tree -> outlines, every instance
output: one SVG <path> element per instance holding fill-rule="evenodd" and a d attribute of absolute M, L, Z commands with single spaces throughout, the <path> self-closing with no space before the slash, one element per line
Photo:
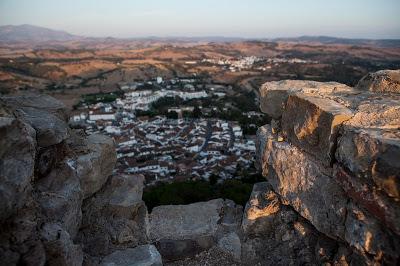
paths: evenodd
<path fill-rule="evenodd" d="M 178 113 L 174 111 L 171 111 L 167 113 L 166 116 L 167 118 L 172 119 L 178 119 Z"/>
<path fill-rule="evenodd" d="M 217 182 L 219 178 L 216 174 L 212 174 L 209 178 L 209 181 L 210 185 L 215 185 Z"/>
<path fill-rule="evenodd" d="M 194 108 L 192 116 L 194 117 L 192 118 L 200 118 L 202 115 L 202 113 L 199 107 L 196 105 Z"/>

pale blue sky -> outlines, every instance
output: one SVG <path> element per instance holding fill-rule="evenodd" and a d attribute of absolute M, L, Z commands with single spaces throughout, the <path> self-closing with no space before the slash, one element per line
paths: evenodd
<path fill-rule="evenodd" d="M 19 0 L 0 0 L 0 25 L 15 24 L 30 24 L 68 31 L 74 34 L 89 36 L 135 37 L 154 36 L 224 36 L 247 37 L 285 37 L 305 35 L 325 35 L 356 38 L 400 38 L 400 0 Z"/>

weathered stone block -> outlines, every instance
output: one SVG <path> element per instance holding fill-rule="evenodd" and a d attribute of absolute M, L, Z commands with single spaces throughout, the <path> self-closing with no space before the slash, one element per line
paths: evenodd
<path fill-rule="evenodd" d="M 345 107 L 335 101 L 301 93 L 290 95 L 287 101 L 286 107 L 282 117 L 282 130 L 284 135 L 287 139 L 287 141 L 313 155 L 326 165 L 329 166 L 334 156 L 333 154 L 336 143 L 338 131 L 342 123 L 352 117 L 352 111 Z"/>
<path fill-rule="evenodd" d="M 94 134 L 87 137 L 86 147 L 87 151 L 77 157 L 76 162 L 76 167 L 78 176 L 81 181 L 81 186 L 84 193 L 84 199 L 92 195 L 99 190 L 104 185 L 108 178 L 112 174 L 116 161 L 116 153 L 114 141 L 109 137 L 97 134 Z"/>
<path fill-rule="evenodd" d="M 372 129 L 368 130 L 347 126 L 342 130 L 339 140 L 336 155 L 337 160 L 358 177 L 366 182 L 372 182 L 379 188 L 383 189 L 390 197 L 400 198 L 400 135 L 398 130 L 380 130 Z"/>
<path fill-rule="evenodd" d="M 27 93 L 27 94 L 16 96 L 1 96 L 0 101 L 5 105 L 13 109 L 28 108 L 32 108 L 50 113 L 57 116 L 59 118 L 64 121 L 67 121 L 68 117 L 68 114 L 66 106 L 58 100 L 50 96 L 45 94 Z"/>
<path fill-rule="evenodd" d="M 47 147 L 59 143 L 66 139 L 69 135 L 69 129 L 67 123 L 66 124 L 67 114 L 66 107 L 59 101 L 47 95 L 33 95 L 15 96 L 5 96 L 0 98 L 1 103 L 14 111 L 15 115 L 29 124 L 36 130 L 37 136 L 37 142 L 40 147 Z"/>
<path fill-rule="evenodd" d="M 217 244 L 219 240 L 239 228 L 241 219 L 236 213 L 237 207 L 232 201 L 220 199 L 216 199 L 206 202 L 200 202 L 187 205 L 171 205 L 155 207 L 149 217 L 149 222 L 150 226 L 149 230 L 150 240 L 156 243 L 163 258 L 175 260 L 181 258 L 194 255 Z"/>
<path fill-rule="evenodd" d="M 153 241 L 157 241 L 163 239 L 174 239 L 178 240 L 191 239 L 202 236 L 208 236 L 216 234 L 218 227 L 218 222 L 220 219 L 220 214 L 224 205 L 224 199 L 217 199 L 206 202 L 202 202 L 185 205 L 173 205 L 159 206 L 154 208 L 149 216 L 150 228 L 150 239 Z"/>
<path fill-rule="evenodd" d="M 262 165 L 263 175 L 266 176 L 273 188 L 281 197 L 284 204 L 290 205 L 301 215 L 308 220 L 321 232 L 333 238 L 339 238 L 344 239 L 344 224 L 346 212 L 346 206 L 347 198 L 340 186 L 332 177 L 331 169 L 324 167 L 310 156 L 296 147 L 286 142 L 277 142 L 272 134 L 270 127 L 267 125 L 259 129 L 260 133 L 257 135 L 266 137 L 264 149 L 257 151 L 262 159 Z"/>
<path fill-rule="evenodd" d="M 262 85 L 260 89 L 260 105 L 261 111 L 267 114 L 275 119 L 280 119 L 285 108 L 286 102 L 290 94 L 297 92 L 305 92 L 324 93 L 328 94 L 334 92 L 349 92 L 353 89 L 341 83 L 331 82 L 325 82 L 327 83 L 313 81 L 299 80 L 283 80 L 281 81 L 268 82 Z"/>
<path fill-rule="evenodd" d="M 95 197 L 86 199 L 82 208 L 83 212 L 82 227 L 78 235 L 79 241 L 85 244 L 85 252 L 93 256 L 108 255 L 116 249 L 123 247 L 133 247 L 142 244 L 147 243 L 147 208 L 142 200 L 142 196 L 144 177 L 141 175 L 124 175 L 120 176 L 112 176 L 103 189 L 98 192 Z"/>
<path fill-rule="evenodd" d="M 362 90 L 368 90 L 373 92 L 388 93 L 400 93 L 400 70 L 381 70 L 381 71 L 370 73 L 363 77 L 359 82 L 356 87 L 357 89 Z"/>
<path fill-rule="evenodd" d="M 375 184 L 378 188 L 384 190 L 390 197 L 400 198 L 400 121 L 400 100 L 393 96 L 387 97 L 382 96 L 378 97 L 370 97 L 360 104 L 354 117 L 343 124 L 338 141 L 336 156 L 336 160 L 365 182 Z"/>

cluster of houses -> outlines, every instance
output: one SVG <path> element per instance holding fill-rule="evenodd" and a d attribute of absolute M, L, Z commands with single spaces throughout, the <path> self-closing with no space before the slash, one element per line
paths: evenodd
<path fill-rule="evenodd" d="M 208 96 L 205 91 L 187 91 L 163 90 L 143 90 L 127 91 L 124 96 L 111 103 L 99 103 L 87 106 L 87 111 L 72 117 L 72 121 L 80 124 L 86 128 L 86 132 L 106 134 L 114 138 L 116 143 L 118 160 L 115 171 L 118 173 L 133 174 L 139 173 L 145 176 L 147 185 L 152 185 L 158 182 L 169 182 L 187 180 L 208 179 L 212 174 L 217 175 L 222 179 L 236 178 L 237 169 L 246 169 L 253 165 L 255 153 L 255 145 L 254 141 L 243 136 L 242 130 L 237 122 L 217 119 L 169 119 L 163 116 L 149 117 L 136 117 L 135 110 L 145 110 L 153 100 L 160 97 L 177 96 L 185 99 L 189 99 Z M 178 107 L 170 109 L 176 112 L 184 110 L 185 107 Z"/>
<path fill-rule="evenodd" d="M 168 119 L 164 117 L 155 117 L 151 119 L 132 119 L 130 123 L 121 125 L 123 130 L 116 135 L 112 133 L 118 146 L 118 160 L 117 171 L 121 173 L 140 173 L 145 175 L 147 184 L 153 184 L 160 181 L 166 182 L 199 179 L 207 179 L 213 174 L 218 175 L 221 179 L 234 178 L 238 165 L 243 168 L 250 167 L 254 159 L 255 145 L 254 140 L 244 140 L 241 129 L 236 123 L 217 120 L 196 119 L 198 120 Z"/>
<path fill-rule="evenodd" d="M 121 112 L 116 119 L 90 120 L 90 115 L 86 121 L 86 130 L 90 133 L 102 133 L 113 137 L 117 145 L 118 162 L 116 168 L 116 172 L 130 174 L 140 173 L 146 177 L 146 183 L 150 185 L 162 181 L 166 182 L 199 179 L 207 179 L 213 174 L 217 175 L 222 179 L 234 178 L 238 167 L 243 169 L 252 165 L 255 154 L 255 145 L 254 140 L 245 139 L 240 126 L 235 122 L 226 121 L 215 119 L 168 119 L 162 116 L 151 118 L 137 118 L 128 112 Z"/>
<path fill-rule="evenodd" d="M 208 63 L 227 67 L 229 70 L 233 72 L 244 69 L 248 69 L 252 68 L 255 63 L 265 60 L 263 58 L 254 56 L 249 56 L 247 57 L 243 57 L 235 59 L 203 59 L 202 62 L 204 63 Z"/>
<path fill-rule="evenodd" d="M 255 69 L 264 71 L 280 64 L 286 63 L 291 64 L 315 64 L 319 61 L 314 61 L 301 59 L 297 58 L 268 58 L 252 56 L 244 57 L 230 59 L 204 59 L 200 62 L 207 63 L 221 66 L 225 69 L 229 70 L 232 72 L 255 68 Z"/>
<path fill-rule="evenodd" d="M 123 106 L 124 109 L 131 110 L 136 110 L 149 111 L 151 104 L 162 98 L 167 97 L 179 97 L 184 100 L 197 99 L 209 97 L 205 90 L 199 91 L 183 91 L 160 89 L 162 90 L 145 90 L 129 92 L 125 93 L 125 99 L 117 99 L 117 104 Z"/>

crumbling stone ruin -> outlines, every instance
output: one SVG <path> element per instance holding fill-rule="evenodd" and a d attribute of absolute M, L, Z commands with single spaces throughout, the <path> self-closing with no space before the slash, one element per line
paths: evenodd
<path fill-rule="evenodd" d="M 329 262 L 355 264 L 376 264 L 395 265 L 399 263 L 400 249 L 400 206 L 399 202 L 400 168 L 400 71 L 381 71 L 366 75 L 354 89 L 337 83 L 323 83 L 308 81 L 282 81 L 265 83 L 261 89 L 261 109 L 274 119 L 271 124 L 260 128 L 258 132 L 258 159 L 259 165 L 270 186 L 283 205 L 289 207 L 304 219 L 317 235 L 323 235 L 326 246 L 320 246 L 319 241 L 312 245 L 316 253 L 313 255 L 317 263 Z M 291 237 L 298 237 L 299 231 L 294 229 Z"/>
<path fill-rule="evenodd" d="M 86 135 L 83 131 L 70 128 L 67 123 L 68 114 L 63 104 L 46 95 L 0 96 L 0 265 L 309 265 L 396 265 L 400 263 L 400 129 L 400 94 L 399 71 L 380 71 L 366 75 L 355 88 L 334 82 L 294 81 L 290 80 L 265 83 L 260 90 L 261 110 L 273 118 L 271 124 L 260 128 L 257 135 L 257 164 L 266 178 L 265 182 L 255 184 L 247 205 L 242 207 L 229 200 L 219 199 L 186 205 L 157 206 L 149 214 L 142 198 L 144 177 L 140 175 L 122 175 L 112 174 L 117 159 L 113 139 L 100 135 Z"/>

